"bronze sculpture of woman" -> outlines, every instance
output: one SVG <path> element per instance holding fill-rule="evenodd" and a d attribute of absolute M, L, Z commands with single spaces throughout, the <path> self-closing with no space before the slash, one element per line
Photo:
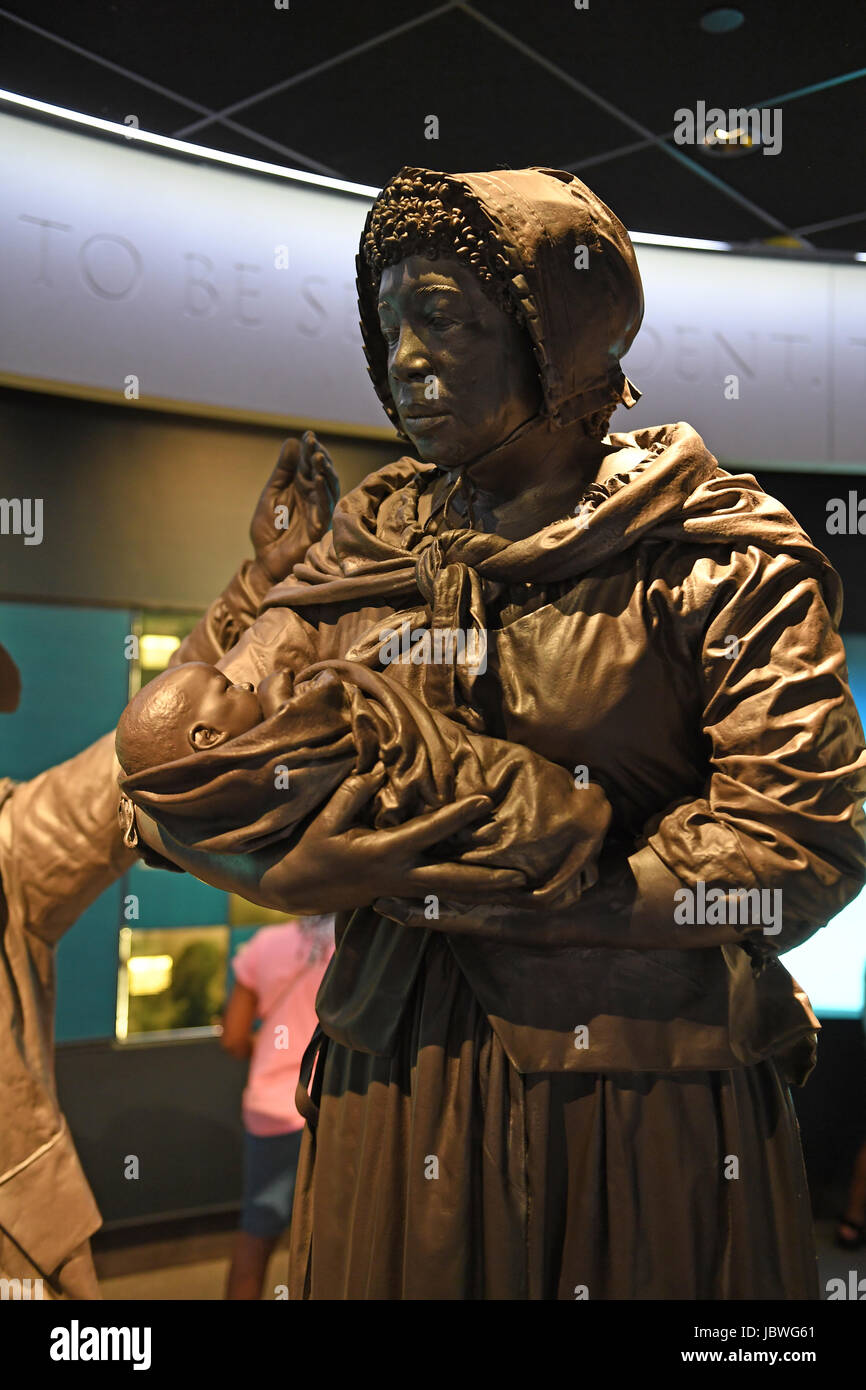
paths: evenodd
<path fill-rule="evenodd" d="M 454 726 L 529 749 L 608 798 L 611 824 L 581 890 L 496 869 L 496 836 L 521 826 L 528 851 L 551 808 L 545 774 L 520 804 L 470 798 L 377 830 L 364 815 L 384 770 L 353 771 L 291 841 L 239 856 L 209 852 L 174 836 L 139 811 L 139 831 L 151 846 L 208 881 L 290 909 L 339 909 L 338 948 L 317 1001 L 320 1025 L 307 1054 L 301 1098 L 307 1118 L 292 1221 L 291 1298 L 809 1298 L 818 1296 L 807 1187 L 788 1082 L 803 1082 L 812 1064 L 816 1019 L 777 955 L 808 937 L 856 895 L 866 876 L 861 799 L 866 789 L 866 756 L 838 636 L 839 578 L 789 514 L 749 477 L 728 475 L 686 423 L 607 434 L 612 409 L 637 398 L 619 363 L 639 328 L 644 301 L 632 244 L 616 217 L 572 174 L 539 168 L 459 175 L 407 168 L 387 185 L 368 216 L 358 260 L 359 300 L 368 364 L 377 393 L 411 453 L 371 477 L 337 506 L 332 530 L 266 598 L 256 624 L 290 628 L 306 657 L 381 672 Z M 429 661 L 382 664 L 382 632 L 408 628 L 485 632 L 486 669 Z M 220 668 L 248 679 L 244 638 Z M 574 796 L 575 837 L 591 809 Z"/>

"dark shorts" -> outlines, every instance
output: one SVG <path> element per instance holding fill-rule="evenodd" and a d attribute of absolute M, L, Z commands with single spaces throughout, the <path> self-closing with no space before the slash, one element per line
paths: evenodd
<path fill-rule="evenodd" d="M 290 1224 L 298 1158 L 303 1130 L 271 1136 L 257 1136 L 244 1131 L 243 1193 L 240 1229 L 251 1235 L 266 1238 L 277 1238 Z"/>

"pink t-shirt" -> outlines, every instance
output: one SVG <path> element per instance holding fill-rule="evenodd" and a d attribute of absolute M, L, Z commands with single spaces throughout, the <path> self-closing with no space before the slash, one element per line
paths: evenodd
<path fill-rule="evenodd" d="M 256 1035 L 242 1106 L 244 1127 L 252 1134 L 262 1136 L 285 1133 L 300 1129 L 305 1124 L 294 1103 L 302 1058 L 316 1025 L 315 998 L 334 948 L 332 917 L 328 926 L 318 928 L 315 933 L 305 932 L 294 922 L 261 929 L 239 950 L 232 963 L 236 979 L 256 994 L 261 1025 Z"/>

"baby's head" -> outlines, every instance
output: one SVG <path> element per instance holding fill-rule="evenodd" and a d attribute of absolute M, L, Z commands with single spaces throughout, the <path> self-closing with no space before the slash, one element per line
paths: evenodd
<path fill-rule="evenodd" d="M 261 722 L 264 716 L 253 686 L 248 683 L 236 684 L 214 667 L 202 662 L 190 662 L 165 671 L 144 686 L 124 710 L 117 727 L 115 751 L 125 774 L 132 775 L 151 767 L 184 758 L 195 752 L 213 748 L 245 732 Z"/>

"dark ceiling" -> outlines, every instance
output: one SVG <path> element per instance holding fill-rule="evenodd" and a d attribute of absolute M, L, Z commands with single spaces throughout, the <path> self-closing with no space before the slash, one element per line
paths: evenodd
<path fill-rule="evenodd" d="M 404 163 L 459 171 L 544 164 L 575 171 L 605 199 L 631 230 L 747 243 L 791 235 L 817 248 L 866 251 L 866 11 L 862 1 L 767 0 L 738 7 L 745 20 L 733 32 L 707 33 L 699 22 L 712 7 L 689 0 L 593 0 L 582 10 L 571 0 L 474 0 L 470 3 L 333 0 L 289 0 L 285 10 L 267 0 L 44 0 L 0 7 L 0 87 L 113 121 L 135 114 L 141 128 L 265 160 L 380 186 Z M 782 111 L 782 145 L 776 156 L 757 151 L 726 158 L 672 141 L 677 108 L 694 109 L 700 100 L 709 108 L 765 107 Z M 425 119 L 438 117 L 439 140 L 425 139 Z"/>

